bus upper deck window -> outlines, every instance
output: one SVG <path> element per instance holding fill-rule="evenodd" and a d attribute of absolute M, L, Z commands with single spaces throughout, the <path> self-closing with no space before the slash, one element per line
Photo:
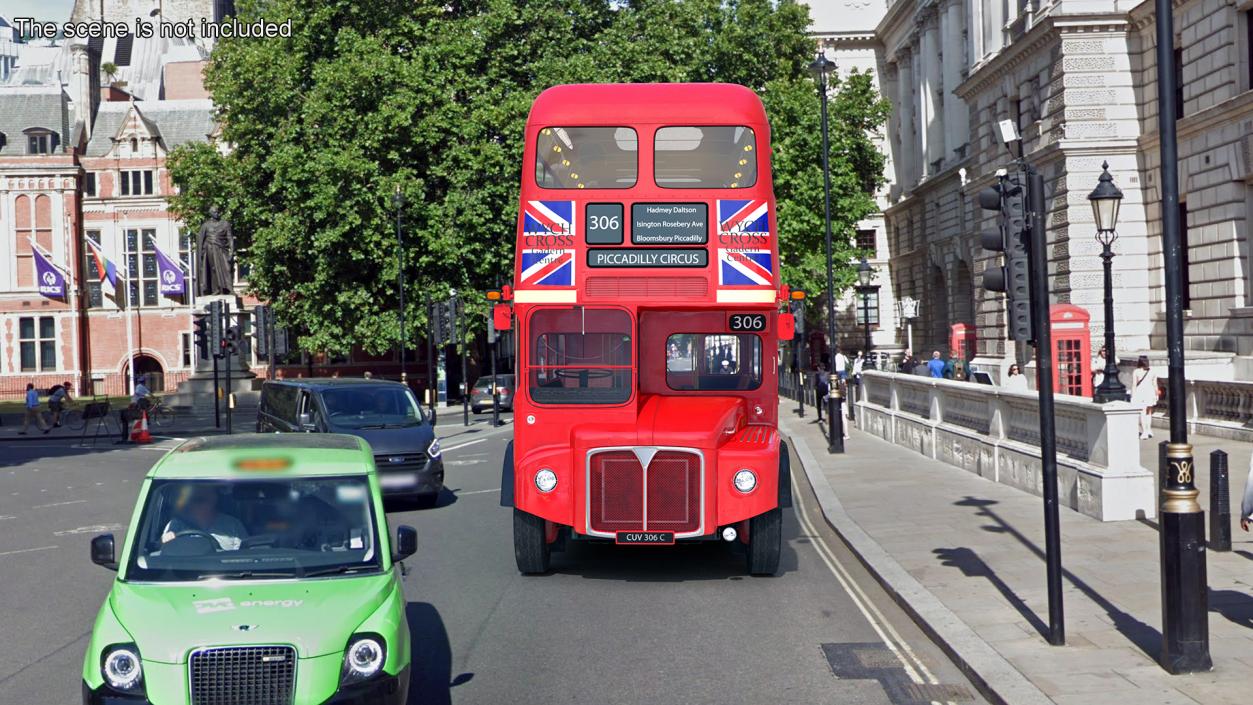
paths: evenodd
<path fill-rule="evenodd" d="M 540 130 L 536 145 L 536 181 L 539 187 L 551 189 L 624 189 L 633 187 L 637 183 L 638 161 L 638 139 L 636 131 L 627 127 L 546 127 Z"/>
<path fill-rule="evenodd" d="M 743 188 L 755 185 L 757 178 L 757 158 L 755 136 L 751 128 L 739 126 L 673 126 L 658 129 L 655 139 L 654 154 L 654 177 L 657 185 L 664 188 Z"/>

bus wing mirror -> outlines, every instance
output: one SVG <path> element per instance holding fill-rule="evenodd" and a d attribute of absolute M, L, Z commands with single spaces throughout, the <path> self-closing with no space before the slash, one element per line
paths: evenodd
<path fill-rule="evenodd" d="M 507 304 L 496 304 L 493 308 L 493 322 L 496 330 L 510 330 L 512 326 L 512 316 L 511 307 Z"/>
<path fill-rule="evenodd" d="M 778 336 L 779 340 L 792 340 L 795 334 L 795 318 L 793 313 L 781 313 L 778 319 Z"/>

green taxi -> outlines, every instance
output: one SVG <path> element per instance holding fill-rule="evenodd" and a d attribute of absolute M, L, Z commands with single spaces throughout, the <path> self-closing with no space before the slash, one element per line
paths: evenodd
<path fill-rule="evenodd" d="M 120 555 L 110 533 L 92 539 L 91 560 L 119 574 L 97 616 L 82 671 L 83 703 L 103 705 L 139 703 L 193 705 L 404 703 L 407 697 L 411 648 L 400 561 L 416 552 L 417 538 L 413 527 L 399 526 L 393 542 L 388 535 L 382 498 L 369 445 L 358 437 L 333 434 L 253 434 L 191 439 L 164 455 L 145 477 Z"/>

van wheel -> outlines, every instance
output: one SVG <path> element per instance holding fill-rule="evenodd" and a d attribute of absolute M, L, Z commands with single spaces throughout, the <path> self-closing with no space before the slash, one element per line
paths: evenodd
<path fill-rule="evenodd" d="M 756 576 L 767 576 L 776 574 L 779 567 L 781 548 L 782 509 L 776 508 L 749 520 L 749 540 L 747 549 L 747 568 L 749 573 Z"/>
<path fill-rule="evenodd" d="M 546 527 L 544 519 L 515 508 L 513 525 L 515 556 L 518 569 L 522 574 L 539 574 L 547 572 L 550 566 L 551 546 L 546 540 Z"/>

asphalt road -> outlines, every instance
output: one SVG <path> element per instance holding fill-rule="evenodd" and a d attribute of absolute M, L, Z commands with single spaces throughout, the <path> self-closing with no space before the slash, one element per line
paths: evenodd
<path fill-rule="evenodd" d="M 500 460 L 512 427 L 460 426 L 460 415 L 441 417 L 448 489 L 436 509 L 389 513 L 389 523 L 415 525 L 421 543 L 405 582 L 415 646 L 411 703 L 874 703 L 983 702 L 969 682 L 884 594 L 821 521 L 807 486 L 799 485 L 797 510 L 786 515 L 781 576 L 771 578 L 745 577 L 743 555 L 720 543 L 659 548 L 578 545 L 554 557 L 554 571 L 546 576 L 519 576 L 512 556 L 510 511 L 498 506 Z M 89 562 L 88 540 L 99 532 L 125 533 L 141 477 L 173 439 L 151 446 L 80 449 L 63 442 L 9 443 L 0 458 L 0 703 L 77 703 L 82 660 L 93 618 L 115 575 Z"/>

